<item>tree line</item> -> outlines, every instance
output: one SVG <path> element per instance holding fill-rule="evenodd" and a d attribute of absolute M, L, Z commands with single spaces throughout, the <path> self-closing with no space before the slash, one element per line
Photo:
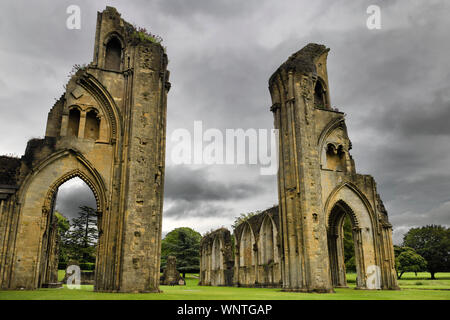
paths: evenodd
<path fill-rule="evenodd" d="M 431 275 L 431 279 L 435 279 L 436 272 L 450 272 L 450 228 L 438 225 L 428 225 L 423 227 L 412 228 L 405 234 L 401 245 L 394 245 L 395 263 L 398 280 L 406 272 L 429 272 Z M 344 223 L 344 259 L 347 272 L 356 272 L 354 245 L 352 237 L 351 224 L 348 216 Z"/>

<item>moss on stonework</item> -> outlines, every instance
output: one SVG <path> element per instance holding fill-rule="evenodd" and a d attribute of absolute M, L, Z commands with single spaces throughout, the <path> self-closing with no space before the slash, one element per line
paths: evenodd
<path fill-rule="evenodd" d="M 160 44 L 162 40 L 162 39 L 154 37 L 154 36 L 142 31 L 135 31 L 132 35 L 132 37 L 139 40 L 143 42 L 147 41 Z"/>
<path fill-rule="evenodd" d="M 124 28 L 130 40 L 133 42 L 149 43 L 160 44 L 164 40 L 159 35 L 155 35 L 147 31 L 145 28 L 139 27 L 125 21 L 124 22 L 125 26 Z"/>
<path fill-rule="evenodd" d="M 278 229 L 279 229 L 279 220 L 278 222 L 279 206 L 277 205 L 270 208 L 251 216 L 243 221 L 238 223 L 234 229 L 234 233 L 239 239 L 246 224 L 244 222 L 248 223 L 253 231 L 255 236 L 258 234 L 263 221 L 266 216 L 270 216 Z"/>
<path fill-rule="evenodd" d="M 282 64 L 274 73 L 269 80 L 269 85 L 272 86 L 274 81 L 276 77 L 284 72 L 294 71 L 295 72 L 301 74 L 316 73 L 316 69 L 314 61 L 315 59 L 329 50 L 323 45 L 312 43 L 310 43 L 304 47 L 300 50 L 290 56 L 287 61 Z"/>
<path fill-rule="evenodd" d="M 15 185 L 18 172 L 20 168 L 21 161 L 20 158 L 8 156 L 0 156 L 0 184 L 7 185 Z"/>

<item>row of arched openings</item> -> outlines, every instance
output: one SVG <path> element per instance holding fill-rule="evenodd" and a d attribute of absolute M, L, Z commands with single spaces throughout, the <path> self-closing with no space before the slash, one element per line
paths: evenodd
<path fill-rule="evenodd" d="M 84 132 L 80 132 L 81 112 L 78 108 L 74 107 L 69 110 L 69 117 L 68 130 L 67 135 L 76 137 L 80 138 L 98 140 L 100 131 L 100 118 L 97 109 L 92 109 L 86 113 L 85 123 L 84 128 Z"/>
<path fill-rule="evenodd" d="M 267 217 L 264 219 L 259 232 L 259 241 L 255 251 L 255 237 L 251 229 L 249 224 L 246 224 L 242 232 L 239 251 L 240 257 L 240 266 L 251 266 L 257 263 L 262 265 L 265 264 L 269 264 L 273 262 L 278 262 L 278 251 L 276 235 L 277 234 L 275 225 L 271 219 Z"/>
<path fill-rule="evenodd" d="M 238 266 L 238 282 L 242 285 L 251 285 L 256 282 L 269 285 L 278 283 L 280 280 L 279 265 L 280 259 L 278 247 L 278 234 L 276 226 L 272 219 L 266 215 L 260 227 L 256 237 L 249 223 L 244 226 L 241 233 L 237 260 Z"/>
<path fill-rule="evenodd" d="M 343 145 L 339 145 L 336 147 L 333 143 L 329 143 L 326 147 L 326 168 L 335 171 L 345 171 L 346 166 L 346 162 L 345 153 Z"/>

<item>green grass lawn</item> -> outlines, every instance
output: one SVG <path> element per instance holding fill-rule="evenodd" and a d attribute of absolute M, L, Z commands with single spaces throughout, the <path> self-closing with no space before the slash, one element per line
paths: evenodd
<path fill-rule="evenodd" d="M 97 293 L 93 291 L 93 285 L 85 285 L 79 290 L 71 290 L 66 287 L 58 289 L 42 289 L 31 291 L 0 291 L 0 300 L 16 299 L 35 300 L 130 300 L 349 300 L 446 300 L 450 300 L 450 273 L 436 273 L 437 280 L 429 280 L 429 273 L 418 273 L 417 277 L 412 273 L 405 273 L 399 281 L 402 290 L 398 291 L 366 290 L 354 290 L 356 274 L 347 275 L 349 288 L 335 289 L 336 293 L 332 294 L 298 293 L 283 292 L 279 289 L 253 288 L 217 287 L 198 286 L 198 275 L 189 274 L 186 278 L 187 286 L 161 286 L 162 293 L 154 294 Z M 60 272 L 59 278 L 62 279 L 64 273 Z"/>

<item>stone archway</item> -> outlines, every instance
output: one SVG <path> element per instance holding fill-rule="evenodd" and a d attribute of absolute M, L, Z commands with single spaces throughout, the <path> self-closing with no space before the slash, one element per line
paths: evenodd
<path fill-rule="evenodd" d="M 55 182 L 49 189 L 49 193 L 45 200 L 51 199 L 50 203 L 46 203 L 43 207 L 48 208 L 47 221 L 43 236 L 42 243 L 38 287 L 53 287 L 58 281 L 58 269 L 61 252 L 59 252 L 61 239 L 59 233 L 58 219 L 55 214 L 57 211 L 61 214 L 66 214 L 66 211 L 61 212 L 58 208 L 58 204 L 60 201 L 60 194 L 61 188 L 71 181 L 76 180 L 82 181 L 83 185 L 88 188 L 95 201 L 95 207 L 92 207 L 95 218 L 95 222 L 97 239 L 95 245 L 96 250 L 99 239 L 99 233 L 101 226 L 102 205 L 100 204 L 98 188 L 94 188 L 94 183 L 79 170 L 74 170 L 69 172 Z M 81 199 L 78 197 L 77 206 L 79 209 Z M 68 196 L 72 198 L 73 192 Z M 95 267 L 92 274 L 95 275 Z M 99 255 L 95 253 L 95 258 Z M 89 221 L 90 227 L 92 225 Z M 67 215 L 65 218 L 69 218 Z"/>
<path fill-rule="evenodd" d="M 350 217 L 352 228 L 352 240 L 354 244 L 355 263 L 356 267 L 358 287 L 362 285 L 360 281 L 362 278 L 362 270 L 364 270 L 363 261 L 361 258 L 362 251 L 360 237 L 360 231 L 356 217 L 351 208 L 343 201 L 338 201 L 331 210 L 329 220 L 328 230 L 327 234 L 331 276 L 333 287 L 347 287 L 346 270 L 344 259 L 344 232 L 343 227 L 346 216 Z"/>
<path fill-rule="evenodd" d="M 165 150 L 167 103 L 167 94 L 170 88 L 167 56 L 161 44 L 134 37 L 138 30 L 121 18 L 116 9 L 109 7 L 98 13 L 93 61 L 76 69 L 65 87 L 65 91 L 50 110 L 44 138 L 29 140 L 24 156 L 16 163 L 13 159 L 7 160 L 14 164 L 13 177 L 0 181 L 0 185 L 7 184 L 7 196 L 0 196 L 0 289 L 37 289 L 45 279 L 45 257 L 42 252 L 47 233 L 55 191 L 64 180 L 74 175 L 83 179 L 91 188 L 96 196 L 99 211 L 102 215 L 96 269 L 95 290 L 111 292 L 159 292 L 161 232 L 165 165 Z M 111 47 L 114 54 L 110 57 L 105 54 L 111 34 L 118 39 Z M 105 70 L 105 64 L 111 68 Z"/>
<path fill-rule="evenodd" d="M 240 286 L 250 286 L 254 285 L 256 278 L 256 272 L 255 267 L 257 263 L 256 259 L 255 248 L 255 237 L 252 229 L 250 225 L 246 222 L 245 222 L 240 234 L 238 245 L 238 253 L 237 260 L 238 270 L 237 268 L 238 275 L 237 279 Z"/>
<path fill-rule="evenodd" d="M 259 285 L 268 287 L 277 285 L 281 280 L 278 245 L 278 231 L 275 223 L 269 215 L 266 215 L 263 220 L 259 231 L 258 244 L 258 272 L 257 276 Z"/>
<path fill-rule="evenodd" d="M 13 264 L 14 275 L 11 280 L 11 287 L 30 289 L 41 287 L 48 279 L 49 261 L 52 249 L 50 246 L 52 234 L 50 227 L 52 221 L 55 196 L 60 185 L 76 176 L 82 179 L 93 191 L 97 204 L 97 211 L 99 215 L 100 236 L 99 240 L 97 266 L 104 260 L 102 248 L 102 214 L 105 208 L 106 198 L 106 190 L 103 182 L 96 170 L 83 163 L 82 156 L 71 150 L 67 150 L 50 157 L 46 165 L 39 168 L 36 173 L 29 177 L 20 191 L 22 195 L 21 199 L 20 222 L 18 228 Z"/>
<path fill-rule="evenodd" d="M 212 270 L 211 279 L 211 285 L 220 285 L 224 282 L 223 275 L 224 266 L 223 255 L 222 250 L 223 252 L 223 245 L 221 239 L 218 237 L 216 237 L 213 242 L 211 256 L 212 261 L 211 266 L 212 264 L 211 272 Z"/>
<path fill-rule="evenodd" d="M 377 228 L 370 208 L 363 197 L 354 187 L 344 184 L 336 189 L 330 197 L 327 207 L 327 235 L 331 277 L 333 287 L 347 287 L 344 259 L 343 238 L 343 226 L 345 217 L 349 216 L 352 226 L 352 237 L 354 245 L 356 271 L 357 275 L 356 284 L 356 289 L 380 289 L 380 281 L 378 273 L 375 286 L 368 285 L 368 279 L 373 269 L 379 269 L 379 259 L 375 245 L 375 236 L 374 232 Z"/>

